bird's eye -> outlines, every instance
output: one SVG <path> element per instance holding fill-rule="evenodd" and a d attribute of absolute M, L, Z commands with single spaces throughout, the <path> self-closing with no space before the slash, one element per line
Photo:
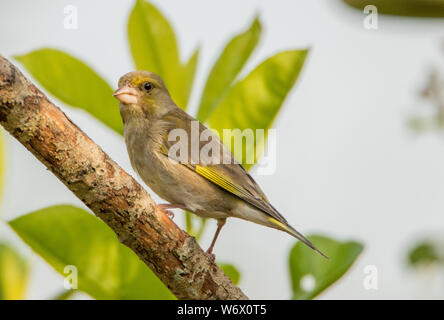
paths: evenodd
<path fill-rule="evenodd" d="M 146 82 L 143 84 L 143 88 L 148 92 L 152 90 L 153 86 L 150 82 Z"/>

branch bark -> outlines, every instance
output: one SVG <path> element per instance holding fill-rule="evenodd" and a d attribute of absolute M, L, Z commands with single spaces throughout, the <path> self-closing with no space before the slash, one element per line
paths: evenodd
<path fill-rule="evenodd" d="M 136 253 L 139 257 L 179 299 L 247 299 L 240 289 L 236 287 L 217 265 L 209 259 L 193 238 L 184 232 L 162 212 L 154 209 L 155 204 L 143 187 L 121 168 L 105 153 L 56 106 L 13 65 L 0 54 L 0 124 L 21 143 L 52 172 L 81 200 L 116 233 L 120 241 Z"/>

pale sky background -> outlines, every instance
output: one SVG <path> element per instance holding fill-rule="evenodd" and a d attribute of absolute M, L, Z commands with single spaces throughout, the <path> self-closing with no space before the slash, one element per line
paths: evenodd
<path fill-rule="evenodd" d="M 365 251 L 347 274 L 319 297 L 341 299 L 444 298 L 444 279 L 436 274 L 422 275 L 412 274 L 405 266 L 405 251 L 417 237 L 442 231 L 444 224 L 444 137 L 433 133 L 416 136 L 405 126 L 409 113 L 423 107 L 418 93 L 426 80 L 427 72 L 432 66 L 443 67 L 444 20 L 409 19 L 379 16 L 379 30 L 363 29 L 364 14 L 332 0 L 277 1 L 243 0 L 210 1 L 200 0 L 152 0 L 171 21 L 177 33 L 181 51 L 187 57 L 197 45 L 202 47 L 196 83 L 191 102 L 197 103 L 207 73 L 220 49 L 232 35 L 247 27 L 256 13 L 259 13 L 265 30 L 260 46 L 247 66 L 247 72 L 265 58 L 281 50 L 308 47 L 312 49 L 300 79 L 285 104 L 274 126 L 277 131 L 277 171 L 271 176 L 254 176 L 277 209 L 302 233 L 321 232 L 342 240 L 355 239 L 365 243 Z M 0 0 L 0 53 L 9 57 L 46 46 L 63 49 L 86 62 L 115 87 L 119 76 L 133 69 L 126 38 L 126 22 L 134 1 L 109 0 L 95 1 L 34 1 Z M 241 287 L 251 299 L 288 299 L 291 295 L 287 264 L 288 252 L 295 241 L 287 234 L 238 220 L 231 220 L 223 230 L 215 249 L 218 260 L 234 263 L 242 273 Z M 82 205 L 51 173 L 15 140 L 6 136 L 6 184 L 1 209 L 3 218 L 8 220 L 46 206 L 63 203 Z M 2 224 L 0 228 L 0 240 L 7 239 L 32 259 L 32 277 L 28 298 L 48 298 L 62 290 L 63 280 L 40 258 L 32 253 L 11 230 Z M 68 116 L 125 169 L 132 174 L 123 139 L 83 112 L 59 104 Z M 69 4 L 78 6 L 79 30 L 63 29 L 63 7 Z M 366 290 L 363 286 L 366 265 L 375 265 L 378 271 L 378 290 Z M 216 225 L 211 222 L 201 244 L 206 249 Z M 177 211 L 175 221 L 183 225 L 182 215 Z"/>

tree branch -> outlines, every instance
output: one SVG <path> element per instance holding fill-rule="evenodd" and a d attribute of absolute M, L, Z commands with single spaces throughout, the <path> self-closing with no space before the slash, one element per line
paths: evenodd
<path fill-rule="evenodd" d="M 116 233 L 120 241 L 136 253 L 139 257 L 179 299 L 248 299 L 200 248 L 195 239 L 184 232 L 162 212 L 154 209 L 155 204 L 143 187 L 121 168 L 106 154 L 57 107 L 14 66 L 0 54 L 0 124 L 19 141 L 52 172 L 83 202 Z"/>

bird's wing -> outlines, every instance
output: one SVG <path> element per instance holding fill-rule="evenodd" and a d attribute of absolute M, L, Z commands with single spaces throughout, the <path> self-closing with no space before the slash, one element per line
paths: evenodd
<path fill-rule="evenodd" d="M 287 224 L 286 219 L 272 206 L 259 186 L 244 168 L 234 158 L 231 152 L 220 140 L 217 135 L 213 133 L 198 121 L 179 109 L 171 111 L 163 116 L 163 120 L 171 126 L 168 131 L 169 132 L 174 129 L 182 129 L 187 132 L 188 140 L 188 150 L 187 161 L 183 161 L 183 158 L 175 158 L 174 152 L 170 152 L 171 148 L 178 140 L 170 141 L 167 136 L 164 142 L 162 153 L 185 166 L 196 173 L 234 195 L 245 201 L 270 216 L 270 221 Z M 211 141 L 221 153 L 223 155 L 216 164 L 213 158 L 208 158 L 200 156 L 200 151 L 208 142 L 208 140 L 202 142 L 199 135 L 206 130 L 207 135 L 211 136 Z M 193 141 L 191 141 L 193 135 L 191 132 L 193 125 L 198 128 L 198 135 L 194 134 L 194 139 L 198 139 L 193 143 L 198 143 L 199 147 L 199 153 L 193 152 L 192 148 Z"/>

